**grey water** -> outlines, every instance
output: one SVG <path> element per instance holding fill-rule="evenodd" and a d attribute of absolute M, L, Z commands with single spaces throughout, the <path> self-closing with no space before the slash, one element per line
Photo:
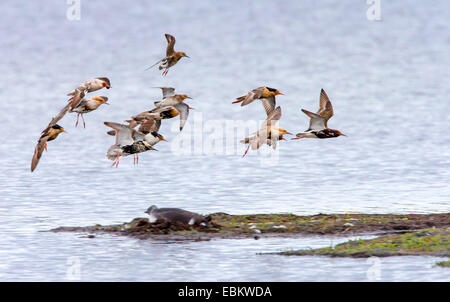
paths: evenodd
<path fill-rule="evenodd" d="M 148 206 L 178 207 L 201 213 L 224 212 L 232 214 L 265 213 L 292 213 L 300 215 L 323 213 L 448 213 L 450 209 L 450 138 L 448 134 L 450 102 L 450 34 L 448 18 L 449 1 L 381 1 L 381 21 L 368 21 L 366 1 L 135 1 L 131 4 L 123 1 L 81 1 L 80 20 L 67 20 L 67 1 L 19 1 L 1 1 L 0 42 L 0 156 L 0 281 L 67 281 L 72 259 L 79 261 L 81 281 L 364 281 L 373 264 L 366 259 L 334 259 L 323 257 L 286 257 L 259 253 L 330 245 L 347 239 L 327 237 L 272 238 L 191 242 L 145 241 L 104 235 L 90 240 L 83 235 L 39 232 L 56 227 L 119 223 L 144 216 Z M 307 129 L 308 119 L 299 109 L 317 110 L 321 88 L 325 89 L 333 103 L 335 115 L 329 122 L 330 127 L 340 130 L 348 136 L 325 140 L 281 141 L 277 152 L 265 147 L 263 152 L 278 155 L 273 165 L 261 163 L 261 154 L 252 151 L 243 159 L 244 146 L 237 143 L 235 152 L 207 152 L 208 122 L 234 120 L 263 120 L 266 114 L 258 101 L 244 107 L 230 103 L 236 98 L 263 84 L 286 93 L 276 99 L 282 110 L 281 126 L 294 134 Z M 104 153 L 115 140 L 107 134 L 103 121 L 122 121 L 137 113 L 150 109 L 161 93 L 155 86 L 172 86 L 194 98 L 188 102 L 194 108 L 185 129 L 179 134 L 177 118 L 164 121 L 160 131 L 169 142 L 156 145 L 157 151 L 143 153 L 136 167 L 130 158 L 122 158 L 118 168 L 112 168 Z M 109 76 L 112 88 L 91 94 L 108 96 L 111 105 L 85 115 L 86 127 L 74 127 L 76 116 L 68 113 L 60 123 L 67 131 L 49 144 L 35 172 L 30 173 L 30 163 L 39 134 L 66 103 L 68 92 L 84 81 L 99 76 Z M 380 273 L 375 281 L 450 281 L 450 271 L 434 266 L 439 257 L 390 257 L 379 260 Z M 165 32 L 176 36 L 175 49 L 185 51 L 191 58 L 182 59 L 164 78 L 156 68 L 143 71 L 165 54 Z M 173 142 L 192 135 L 203 136 L 203 148 L 193 154 L 176 154 Z"/>

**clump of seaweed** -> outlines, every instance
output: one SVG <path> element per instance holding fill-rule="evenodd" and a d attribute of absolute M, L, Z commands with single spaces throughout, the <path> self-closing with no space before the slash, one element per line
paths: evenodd
<path fill-rule="evenodd" d="M 440 261 L 436 263 L 437 266 L 450 268 L 450 259 L 446 261 Z"/>
<path fill-rule="evenodd" d="M 316 255 L 336 257 L 367 257 L 376 256 L 381 257 L 407 255 L 421 255 L 444 256 L 450 256 L 450 228 L 432 228 L 419 231 L 400 234 L 391 234 L 383 235 L 373 239 L 363 240 L 353 240 L 331 247 L 306 250 L 289 251 L 278 253 L 282 255 Z"/>
<path fill-rule="evenodd" d="M 210 214 L 211 222 L 209 226 L 192 226 L 181 223 L 175 223 L 162 220 L 150 223 L 147 218 L 136 218 L 129 222 L 115 225 L 98 225 L 83 227 L 60 227 L 50 231 L 57 232 L 109 233 L 127 236 L 136 236 L 140 238 L 174 238 L 178 239 L 219 238 L 238 238 L 253 237 L 257 234 L 269 236 L 291 236 L 300 234 L 329 235 L 347 235 L 400 232 L 410 232 L 433 227 L 439 228 L 450 226 L 450 214 L 434 214 L 424 215 L 416 214 L 404 215 L 382 214 L 322 214 L 307 216 L 299 216 L 291 214 L 267 214 L 233 215 L 222 213 Z"/>

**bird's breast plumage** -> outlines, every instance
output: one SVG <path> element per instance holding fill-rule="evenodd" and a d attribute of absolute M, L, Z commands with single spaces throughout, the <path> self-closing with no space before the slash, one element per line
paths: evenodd
<path fill-rule="evenodd" d="M 337 137 L 340 135 L 335 131 L 337 130 L 329 129 L 322 129 L 324 130 L 316 131 L 314 133 L 318 138 L 322 139 L 329 138 Z"/>
<path fill-rule="evenodd" d="M 151 149 L 151 147 L 149 144 L 142 141 L 138 141 L 130 145 L 125 145 L 127 146 L 122 147 L 123 152 L 127 154 L 135 154 L 139 153 L 144 152 Z"/>

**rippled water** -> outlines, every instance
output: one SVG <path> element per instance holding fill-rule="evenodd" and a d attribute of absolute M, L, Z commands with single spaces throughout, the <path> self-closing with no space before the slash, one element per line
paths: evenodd
<path fill-rule="evenodd" d="M 254 253 L 313 245 L 326 246 L 331 239 L 313 238 L 211 241 L 169 244 L 106 236 L 90 240 L 75 234 L 52 234 L 39 232 L 56 226 L 117 223 L 141 216 L 148 205 L 175 206 L 202 213 L 222 211 L 234 214 L 288 212 L 297 214 L 336 213 L 436 213 L 450 211 L 450 138 L 446 133 L 449 123 L 450 64 L 448 55 L 450 48 L 449 24 L 444 12 L 450 9 L 449 1 L 438 1 L 431 5 L 422 1 L 382 3 L 382 21 L 367 21 L 365 1 L 327 1 L 298 3 L 294 1 L 234 1 L 185 3 L 180 1 L 126 3 L 122 1 L 82 1 L 81 21 L 67 21 L 65 1 L 18 1 L 1 3 L 0 86 L 0 149 L 1 247 L 0 276 L 2 280 L 65 280 L 68 256 L 80 256 L 83 280 L 218 280 L 216 258 L 220 260 L 221 280 L 337 280 L 363 280 L 368 266 L 365 259 L 337 259 L 302 257 L 260 256 Z M 280 143 L 278 165 L 261 165 L 261 157 L 251 153 L 243 159 L 244 146 L 239 146 L 236 154 L 197 154 L 178 156 L 171 152 L 171 143 L 158 143 L 158 152 L 142 153 L 138 167 L 133 165 L 131 158 L 123 158 L 118 169 L 112 168 L 104 153 L 114 140 L 105 134 L 104 120 L 121 121 L 148 108 L 161 94 L 154 86 L 173 86 L 195 98 L 188 103 L 196 109 L 182 133 L 176 132 L 178 118 L 164 123 L 160 132 L 171 142 L 194 133 L 208 132 L 195 126 L 196 121 L 264 119 L 264 111 L 258 103 L 242 107 L 230 104 L 235 98 L 260 85 L 276 87 L 287 95 L 277 98 L 284 114 L 279 125 L 294 133 L 306 129 L 308 121 L 299 108 L 317 110 L 320 89 L 324 87 L 333 102 L 335 114 L 328 125 L 349 135 L 338 139 L 285 142 Z M 51 143 L 33 175 L 29 171 L 32 153 L 40 132 L 65 103 L 66 93 L 79 83 L 96 76 L 109 76 L 113 88 L 96 94 L 108 96 L 111 104 L 85 116 L 88 128 L 74 127 L 75 116 L 69 114 L 59 123 L 69 131 Z M 433 266 L 434 257 L 394 257 L 383 260 L 382 280 L 449 280 L 449 273 Z M 176 49 L 185 50 L 192 59 L 184 59 L 163 78 L 157 70 L 143 71 L 164 54 L 166 31 L 177 38 Z M 154 266 L 171 270 L 153 270 Z"/>

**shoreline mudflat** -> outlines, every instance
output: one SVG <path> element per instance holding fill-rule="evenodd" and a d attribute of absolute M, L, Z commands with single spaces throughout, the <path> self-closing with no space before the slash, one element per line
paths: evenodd
<path fill-rule="evenodd" d="M 341 236 L 364 235 L 377 235 L 375 239 L 361 240 L 351 240 L 331 247 L 312 249 L 293 250 L 268 254 L 273 254 L 289 256 L 299 256 L 312 255 L 338 257 L 367 257 L 376 256 L 380 257 L 410 255 L 450 256 L 450 214 L 408 214 L 404 215 L 382 214 L 321 214 L 309 216 L 299 216 L 291 214 L 273 214 L 231 215 L 224 213 L 215 213 L 210 215 L 211 221 L 209 226 L 192 226 L 180 223 L 171 223 L 167 221 L 157 221 L 151 224 L 147 218 L 136 218 L 127 223 L 106 226 L 98 225 L 83 227 L 60 227 L 49 231 L 54 232 L 67 232 L 88 233 L 87 237 L 95 239 L 95 234 L 113 234 L 121 236 L 129 236 L 141 239 L 168 240 L 193 240 L 230 239 L 272 237 L 299 237 L 307 235 L 326 235 Z M 449 261 L 439 261 L 436 265 L 443 267 L 450 267 Z"/>
<path fill-rule="evenodd" d="M 208 216 L 212 217 L 211 226 L 191 226 L 180 223 L 172 223 L 165 221 L 158 221 L 154 223 L 150 223 L 147 218 L 136 218 L 129 222 L 112 225 L 98 225 L 79 227 L 68 227 L 64 226 L 49 230 L 53 232 L 73 232 L 95 234 L 107 233 L 144 239 L 208 240 L 214 238 L 257 238 L 263 236 L 281 236 L 286 237 L 302 235 L 340 235 L 347 236 L 369 234 L 405 233 L 432 228 L 450 228 L 450 213 L 440 214 L 407 214 L 403 215 L 385 214 L 322 214 L 307 216 L 299 216 L 291 214 L 264 214 L 242 215 L 231 215 L 224 213 L 214 213 Z"/>

